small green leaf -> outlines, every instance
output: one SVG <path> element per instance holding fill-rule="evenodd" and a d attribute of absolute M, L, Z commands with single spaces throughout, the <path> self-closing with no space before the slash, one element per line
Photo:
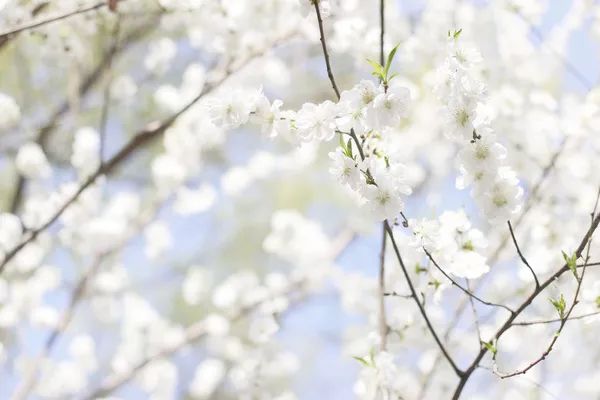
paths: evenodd
<path fill-rule="evenodd" d="M 462 245 L 462 249 L 468 251 L 474 251 L 474 246 L 471 240 L 469 240 Z"/>
<path fill-rule="evenodd" d="M 377 62 L 369 59 L 367 59 L 367 61 L 372 67 L 373 68 L 372 75 L 379 78 L 383 80 L 385 78 L 384 73 L 384 67 Z"/>
<path fill-rule="evenodd" d="M 496 356 L 497 352 L 497 349 L 495 345 L 494 344 L 493 340 L 489 342 L 481 342 L 486 349 L 495 356 Z"/>
<path fill-rule="evenodd" d="M 435 279 L 434 280 L 429 282 L 428 284 L 432 286 L 434 286 L 435 290 L 439 289 L 440 285 L 441 287 L 441 282 L 439 280 Z"/>
<path fill-rule="evenodd" d="M 563 319 L 565 314 L 566 304 L 566 302 L 562 293 L 561 294 L 559 299 L 549 299 L 551 303 L 554 307 L 558 313 L 560 318 Z"/>
<path fill-rule="evenodd" d="M 347 152 L 345 143 L 343 139 L 343 135 L 340 131 L 339 138 L 339 145 L 342 149 L 344 154 Z"/>
<path fill-rule="evenodd" d="M 577 272 L 577 254 L 573 253 L 570 257 L 563 251 L 561 251 L 564 260 L 569 269 L 571 270 L 576 278 L 578 277 Z"/>
<path fill-rule="evenodd" d="M 600 296 L 598 296 L 595 300 L 596 305 L 599 309 L 600 307 Z"/>
<path fill-rule="evenodd" d="M 347 142 L 346 149 L 347 149 L 347 153 L 346 154 L 348 157 L 353 159 L 354 158 L 353 154 L 351 138 L 349 138 Z"/>
<path fill-rule="evenodd" d="M 367 359 L 363 357 L 353 356 L 354 359 L 358 361 L 365 366 L 370 366 L 370 364 Z"/>
<path fill-rule="evenodd" d="M 427 269 L 421 266 L 420 263 L 417 262 L 415 266 L 415 271 L 417 274 L 428 271 L 427 270 Z"/>
<path fill-rule="evenodd" d="M 399 75 L 399 73 L 393 73 L 392 75 L 387 78 L 387 80 L 388 82 L 392 80 L 395 77 Z"/>
<path fill-rule="evenodd" d="M 449 29 L 448 34 L 448 38 L 451 38 L 455 40 L 459 38 L 459 37 L 462 32 L 462 28 L 457 30 L 451 31 Z"/>
<path fill-rule="evenodd" d="M 388 55 L 386 63 L 384 69 L 383 74 L 385 82 L 388 82 L 388 73 L 396 53 L 399 46 L 399 44 L 392 49 Z"/>

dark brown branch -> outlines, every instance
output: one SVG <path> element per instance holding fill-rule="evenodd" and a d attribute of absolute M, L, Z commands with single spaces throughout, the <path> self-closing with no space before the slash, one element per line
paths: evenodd
<path fill-rule="evenodd" d="M 381 339 L 380 346 L 380 351 L 385 351 L 387 347 L 387 335 L 389 330 L 386 316 L 384 296 L 385 296 L 385 263 L 386 241 L 386 234 L 385 225 L 382 223 L 382 233 L 379 265 L 378 280 L 378 291 L 379 321 L 379 331 Z"/>
<path fill-rule="evenodd" d="M 379 55 L 380 65 L 384 65 L 385 61 L 384 45 L 385 25 L 385 0 L 380 0 L 379 7 L 379 18 L 380 28 Z"/>
<path fill-rule="evenodd" d="M 340 93 L 335 80 L 332 70 L 324 33 L 324 29 L 318 0 L 313 1 L 317 17 L 320 34 L 320 40 L 323 52 L 324 59 L 326 64 L 327 73 L 332 86 L 338 100 L 340 99 Z"/>
<path fill-rule="evenodd" d="M 533 269 L 530 265 L 526 258 L 524 256 L 519 246 L 514 233 L 513 228 L 510 221 L 507 221 L 511 237 L 517 252 L 521 260 L 527 267 L 530 271 L 534 279 L 536 285 L 536 289 L 540 287 L 540 284 L 537 276 Z"/>
<path fill-rule="evenodd" d="M 398 297 L 406 299 L 410 299 L 414 297 L 410 294 L 401 294 L 394 291 L 391 292 L 385 292 L 384 291 L 383 296 L 396 297 Z"/>
<path fill-rule="evenodd" d="M 386 315 L 384 295 L 385 291 L 385 263 L 386 241 L 386 233 L 385 224 L 382 222 L 382 231 L 380 255 L 379 274 L 378 280 L 379 288 L 378 298 L 379 304 L 379 328 L 381 339 L 380 351 L 385 351 L 387 346 L 387 336 L 389 328 L 388 327 Z M 380 32 L 381 30 L 380 39 L 380 64 L 383 65 L 384 61 L 384 0 L 380 0 Z M 356 138 L 356 134 L 352 131 L 353 138 Z M 361 155 L 364 156 L 362 153 L 362 146 L 361 149 Z"/>

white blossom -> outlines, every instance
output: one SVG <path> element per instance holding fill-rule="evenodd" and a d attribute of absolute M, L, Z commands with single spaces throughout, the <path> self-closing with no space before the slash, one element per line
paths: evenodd
<path fill-rule="evenodd" d="M 327 141 L 332 139 L 335 135 L 335 113 L 336 107 L 334 103 L 330 101 L 326 101 L 320 104 L 305 103 L 296 115 L 296 122 L 297 134 L 302 141 L 310 141 L 314 140 L 321 141 Z"/>
<path fill-rule="evenodd" d="M 79 129 L 75 134 L 75 138 L 73 144 L 73 149 L 71 159 L 71 163 L 75 169 L 79 172 L 80 176 L 84 178 L 92 174 L 99 167 L 100 163 L 99 153 L 100 149 L 100 139 L 98 133 L 93 128 L 87 127 Z"/>
<path fill-rule="evenodd" d="M 50 166 L 46 157 L 41 148 L 37 143 L 30 142 L 24 145 L 20 148 L 15 161 L 17 168 L 21 174 L 31 179 L 47 177 L 50 172 Z"/>
<path fill-rule="evenodd" d="M 0 92 L 0 132 L 14 127 L 21 118 L 21 114 L 20 109 L 18 105 L 13 98 L 6 94 Z"/>

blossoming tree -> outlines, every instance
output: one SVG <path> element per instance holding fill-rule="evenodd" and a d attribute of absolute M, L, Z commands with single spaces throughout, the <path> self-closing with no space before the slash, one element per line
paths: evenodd
<path fill-rule="evenodd" d="M 107 0 L 98 1 L 0 0 L 0 138 L 3 210 L 0 223 L 0 397 L 15 399 L 349 399 L 592 399 L 600 396 L 600 353 L 595 322 L 600 318 L 600 255 L 593 237 L 600 222 L 600 91 L 569 57 L 573 37 L 593 43 L 600 31 L 600 6 L 589 0 L 575 0 L 559 7 L 551 1 L 235 0 Z M 560 14 L 559 22 L 546 22 L 551 13 Z"/>

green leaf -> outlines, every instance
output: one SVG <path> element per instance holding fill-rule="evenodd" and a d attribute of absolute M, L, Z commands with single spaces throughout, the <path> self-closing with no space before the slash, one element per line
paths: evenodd
<path fill-rule="evenodd" d="M 387 78 L 387 80 L 388 82 L 392 80 L 395 77 L 399 75 L 399 73 L 393 73 L 392 75 Z"/>
<path fill-rule="evenodd" d="M 339 138 L 339 144 L 342 149 L 344 154 L 347 152 L 345 143 L 343 139 L 343 135 L 340 131 Z"/>
<path fill-rule="evenodd" d="M 439 280 L 435 279 L 434 280 L 429 282 L 428 284 L 432 286 L 434 286 L 435 290 L 439 289 L 440 285 L 441 287 L 441 282 Z"/>
<path fill-rule="evenodd" d="M 348 157 L 353 159 L 354 158 L 353 154 L 351 138 L 349 138 L 347 142 L 346 149 L 347 149 L 347 153 L 346 154 Z"/>
<path fill-rule="evenodd" d="M 596 305 L 599 309 L 600 307 L 600 296 L 598 296 L 595 300 Z"/>
<path fill-rule="evenodd" d="M 369 59 L 367 59 L 367 62 L 372 66 L 373 70 L 372 75 L 373 75 L 381 79 L 384 79 L 384 67 L 377 62 Z"/>
<path fill-rule="evenodd" d="M 573 253 L 570 257 L 563 251 L 561 251 L 564 260 L 569 269 L 571 270 L 576 278 L 578 277 L 577 272 L 577 262 L 576 264 L 577 258 L 577 254 Z"/>
<path fill-rule="evenodd" d="M 458 39 L 460 35 L 462 32 L 462 28 L 457 30 L 451 31 L 449 29 L 448 33 L 448 37 L 454 39 L 454 40 Z"/>
<path fill-rule="evenodd" d="M 366 358 L 362 357 L 354 356 L 351 358 L 353 358 L 358 361 L 362 364 L 366 366 L 370 366 L 370 364 Z"/>
<path fill-rule="evenodd" d="M 566 302 L 562 293 L 561 294 L 559 299 L 549 299 L 551 303 L 554 307 L 558 313 L 560 318 L 563 319 L 565 314 L 566 304 Z"/>
<path fill-rule="evenodd" d="M 387 59 L 383 73 L 385 83 L 386 82 L 388 82 L 388 73 L 396 53 L 399 46 L 399 44 L 397 44 L 390 52 L 388 55 Z"/>
<path fill-rule="evenodd" d="M 489 342 L 481 342 L 486 349 L 495 356 L 496 356 L 497 352 L 497 349 L 493 342 L 493 340 Z"/>
<path fill-rule="evenodd" d="M 415 272 L 418 274 L 423 272 L 427 272 L 427 269 L 421 266 L 420 263 L 417 262 L 415 266 Z"/>

